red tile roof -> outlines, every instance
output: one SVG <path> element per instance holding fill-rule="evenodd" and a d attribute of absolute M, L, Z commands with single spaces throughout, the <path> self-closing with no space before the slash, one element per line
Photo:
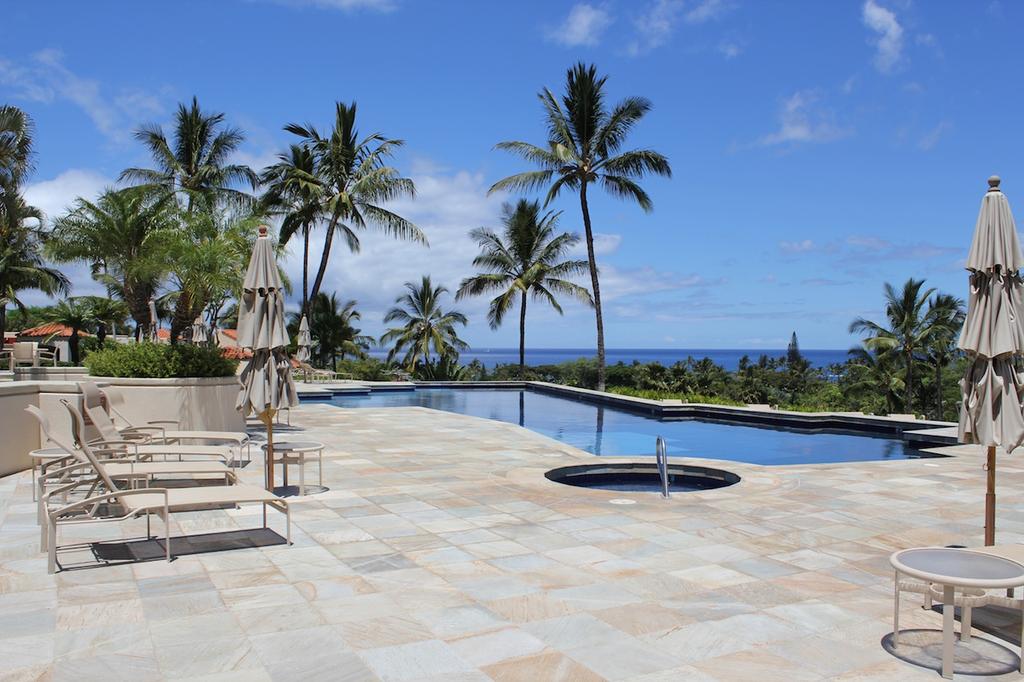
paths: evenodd
<path fill-rule="evenodd" d="M 157 328 L 157 339 L 162 340 L 168 340 L 169 342 L 170 336 L 170 329 Z"/>
<path fill-rule="evenodd" d="M 32 338 L 67 337 L 71 337 L 73 332 L 70 327 L 56 323 L 47 323 L 36 327 L 24 330 L 18 333 L 18 338 L 24 338 L 28 337 Z M 83 331 L 79 331 L 79 336 L 92 336 Z"/>
<path fill-rule="evenodd" d="M 233 340 L 237 341 L 237 335 L 238 337 L 237 329 L 220 329 L 219 331 L 229 338 Z"/>
<path fill-rule="evenodd" d="M 221 353 L 225 358 L 239 360 L 253 358 L 252 350 L 235 347 L 221 347 Z"/>

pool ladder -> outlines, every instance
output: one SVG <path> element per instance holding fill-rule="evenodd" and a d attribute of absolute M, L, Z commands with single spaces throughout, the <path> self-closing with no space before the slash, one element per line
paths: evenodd
<path fill-rule="evenodd" d="M 665 440 L 659 435 L 656 440 L 656 462 L 661 482 L 662 489 L 661 493 L 664 498 L 670 498 L 670 490 L 668 468 L 667 452 Z"/>

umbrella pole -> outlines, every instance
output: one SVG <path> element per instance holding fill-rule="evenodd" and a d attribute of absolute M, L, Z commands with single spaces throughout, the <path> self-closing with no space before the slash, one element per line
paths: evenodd
<path fill-rule="evenodd" d="M 274 466 L 273 461 L 273 421 L 275 410 L 268 408 L 261 413 L 259 417 L 266 427 L 267 433 L 267 445 L 265 466 L 266 486 L 267 490 L 273 492 L 274 475 L 273 470 Z"/>
<path fill-rule="evenodd" d="M 984 542 L 985 546 L 991 546 L 995 544 L 995 504 L 996 500 L 995 489 L 996 465 L 996 448 L 990 445 L 987 449 L 987 489 L 985 499 L 985 538 Z"/>

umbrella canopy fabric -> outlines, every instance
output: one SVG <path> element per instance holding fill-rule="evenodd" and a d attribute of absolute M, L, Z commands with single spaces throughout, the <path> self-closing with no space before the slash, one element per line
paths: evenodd
<path fill-rule="evenodd" d="M 312 343 L 308 321 L 304 314 L 301 319 L 297 337 L 297 350 L 296 359 L 301 362 L 308 363 L 311 356 L 310 348 Z"/>
<path fill-rule="evenodd" d="M 201 317 L 197 317 L 192 324 L 191 333 L 192 342 L 197 345 L 200 345 L 206 343 L 208 339 L 206 329 Z"/>
<path fill-rule="evenodd" d="M 254 355 L 241 374 L 242 387 L 235 407 L 245 414 L 253 413 L 259 415 L 297 405 L 298 401 L 285 346 L 290 342 L 285 326 L 283 291 L 274 253 L 265 227 L 260 227 L 260 235 L 255 244 L 243 285 L 243 294 L 240 303 L 238 331 L 238 343 L 241 348 L 251 349 Z"/>
<path fill-rule="evenodd" d="M 1024 307 L 1022 303 L 1022 284 L 1019 271 L 1024 263 L 1008 199 L 999 189 L 1000 179 L 994 176 L 989 181 L 990 188 L 983 200 L 967 262 L 970 273 L 970 291 L 967 314 L 958 344 L 967 354 L 970 362 L 967 372 L 961 381 L 962 403 L 959 425 L 960 442 L 1003 448 L 1009 453 L 1024 442 L 1024 415 L 1021 404 L 1024 383 L 1013 367 L 1013 358 L 1024 353 Z"/>

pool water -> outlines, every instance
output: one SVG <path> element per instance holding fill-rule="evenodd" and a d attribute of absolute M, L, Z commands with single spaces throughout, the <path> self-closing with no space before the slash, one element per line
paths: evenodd
<path fill-rule="evenodd" d="M 820 433 L 697 421 L 664 421 L 618 409 L 527 390 L 419 388 L 413 391 L 379 392 L 358 396 L 335 396 L 331 402 L 339 406 L 353 408 L 418 406 L 512 423 L 597 455 L 615 456 L 654 455 L 656 436 L 665 438 L 669 456 L 709 458 L 772 465 L 903 459 L 929 456 L 895 439 L 843 433 Z"/>

